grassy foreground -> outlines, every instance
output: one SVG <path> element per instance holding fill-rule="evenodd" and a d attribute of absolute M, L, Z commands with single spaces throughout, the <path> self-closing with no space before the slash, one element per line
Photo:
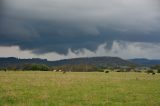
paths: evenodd
<path fill-rule="evenodd" d="M 153 75 L 142 73 L 116 73 L 112 72 L 107 74 L 98 72 L 89 73 L 85 72 L 86 73 L 82 73 L 74 72 L 76 73 L 69 72 L 64 74 L 57 72 L 14 72 L 0 72 L 0 106 L 160 106 L 160 75 Z"/>

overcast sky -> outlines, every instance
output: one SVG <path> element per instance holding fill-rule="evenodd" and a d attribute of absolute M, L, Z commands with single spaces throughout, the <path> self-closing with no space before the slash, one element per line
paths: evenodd
<path fill-rule="evenodd" d="M 129 58 L 160 58 L 160 1 L 158 0 L 1 0 L 0 3 L 0 57 L 5 57 L 12 56 L 22 58 L 31 58 L 35 57 L 42 58 L 46 58 L 50 60 L 55 60 L 67 58 L 83 57 L 88 56 L 116 56 L 121 57 L 126 59 Z"/>

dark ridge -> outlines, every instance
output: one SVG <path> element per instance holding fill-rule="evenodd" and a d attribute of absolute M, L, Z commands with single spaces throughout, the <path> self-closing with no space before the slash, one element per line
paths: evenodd
<path fill-rule="evenodd" d="M 53 66 L 70 65 L 86 64 L 90 64 L 91 65 L 104 67 L 109 66 L 116 66 L 114 67 L 121 66 L 131 66 L 136 64 L 132 62 L 127 60 L 122 59 L 118 57 L 93 57 L 77 58 L 67 59 L 55 61 L 49 61 L 46 59 L 32 58 L 34 59 L 20 59 L 12 57 L 7 57 L 9 58 L 0 58 L 0 67 L 5 67 L 13 65 L 31 64 L 33 63 L 40 64 L 45 64 L 49 66 Z"/>
<path fill-rule="evenodd" d="M 130 59 L 128 60 L 134 63 L 139 64 L 145 66 L 149 66 L 156 65 L 160 64 L 160 60 L 156 59 L 149 59 L 141 58 L 138 58 L 134 59 Z"/>

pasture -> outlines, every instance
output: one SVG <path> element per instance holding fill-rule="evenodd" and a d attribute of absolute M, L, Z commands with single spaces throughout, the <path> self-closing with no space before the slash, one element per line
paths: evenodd
<path fill-rule="evenodd" d="M 112 72 L 108 73 L 98 72 L 68 72 L 64 74 L 60 72 L 54 72 L 30 71 L 10 71 L 6 72 L 0 71 L 0 106 L 160 106 L 160 74 L 153 75 L 144 73 L 126 72 L 127 73 L 119 72 Z"/>

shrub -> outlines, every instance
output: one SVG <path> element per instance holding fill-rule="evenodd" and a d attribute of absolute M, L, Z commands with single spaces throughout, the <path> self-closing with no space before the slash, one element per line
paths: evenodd
<path fill-rule="evenodd" d="M 43 64 L 28 64 L 24 66 L 23 70 L 27 70 L 40 71 L 49 71 L 49 67 L 47 65 Z"/>
<path fill-rule="evenodd" d="M 143 72 L 140 70 L 134 70 L 134 72 Z"/>
<path fill-rule="evenodd" d="M 150 74 L 148 73 L 154 73 L 154 71 L 150 69 L 151 70 L 147 70 L 146 73 Z"/>
<path fill-rule="evenodd" d="M 109 70 L 106 70 L 103 72 L 108 73 L 109 73 Z"/>
<path fill-rule="evenodd" d="M 97 69 L 98 72 L 104 72 L 104 70 L 102 69 Z"/>
<path fill-rule="evenodd" d="M 155 75 L 155 72 L 153 72 L 152 75 Z"/>
<path fill-rule="evenodd" d="M 157 73 L 160 73 L 160 69 L 159 70 L 158 68 Z"/>
<path fill-rule="evenodd" d="M 122 69 L 117 69 L 116 72 L 126 72 Z"/>

